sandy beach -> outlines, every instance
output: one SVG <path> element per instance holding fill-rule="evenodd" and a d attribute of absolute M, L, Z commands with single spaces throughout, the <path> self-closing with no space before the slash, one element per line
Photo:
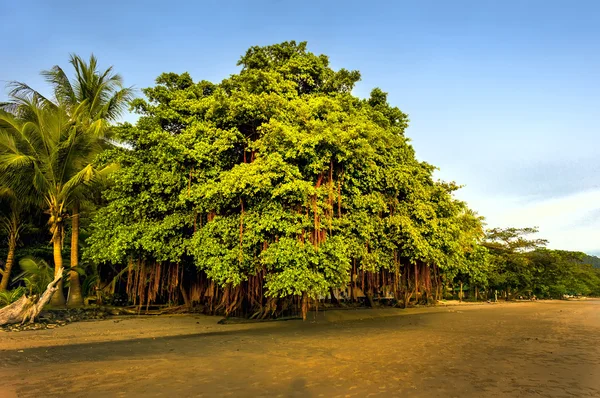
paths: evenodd
<path fill-rule="evenodd" d="M 99 321 L 74 323 L 57 329 L 20 332 L 0 332 L 0 397 L 364 397 L 368 396 L 439 397 L 600 397 L 600 301 L 559 301 L 469 305 L 409 309 L 339 310 L 310 315 L 307 321 L 294 321 L 223 325 L 216 323 L 222 318 L 197 315 L 147 317 L 122 317 Z"/>

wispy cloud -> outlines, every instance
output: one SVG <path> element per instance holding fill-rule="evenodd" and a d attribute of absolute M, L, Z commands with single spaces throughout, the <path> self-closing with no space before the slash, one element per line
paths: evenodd
<path fill-rule="evenodd" d="M 550 240 L 549 247 L 558 249 L 582 251 L 593 254 L 600 254 L 600 159 L 600 158 L 578 150 L 579 156 L 573 157 L 571 152 L 548 154 L 544 156 L 528 157 L 523 154 L 515 154 L 505 162 L 493 157 L 498 154 L 488 153 L 489 160 L 471 159 L 466 163 L 457 161 L 442 168 L 437 174 L 440 179 L 455 179 L 467 186 L 456 193 L 459 198 L 468 202 L 469 206 L 484 216 L 489 227 L 523 227 L 538 226 L 540 231 L 539 237 Z"/>
<path fill-rule="evenodd" d="M 519 227 L 538 226 L 540 230 L 540 237 L 550 240 L 549 248 L 581 251 L 589 253 L 600 253 L 600 189 L 594 189 L 563 196 L 539 200 L 517 196 L 489 198 L 479 197 L 466 198 L 474 209 L 480 209 L 480 213 L 485 216 L 489 227 L 505 227 L 512 226 Z"/>

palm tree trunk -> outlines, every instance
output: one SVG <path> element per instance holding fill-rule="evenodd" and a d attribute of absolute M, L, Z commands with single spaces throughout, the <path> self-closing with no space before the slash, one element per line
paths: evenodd
<path fill-rule="evenodd" d="M 69 274 L 69 288 L 67 306 L 71 307 L 82 306 L 83 304 L 83 300 L 79 275 L 73 268 L 78 267 L 78 253 L 80 216 L 79 215 L 79 205 L 77 202 L 73 207 L 73 212 L 71 220 L 72 221 L 71 242 L 71 261 L 70 266 L 72 268 Z"/>
<path fill-rule="evenodd" d="M 9 242 L 8 253 L 4 273 L 3 271 L 2 279 L 0 283 L 0 291 L 6 291 L 8 286 L 10 275 L 14 261 L 16 246 L 16 238 L 15 234 L 12 230 L 9 238 Z"/>
<path fill-rule="evenodd" d="M 53 235 L 52 244 L 53 242 L 53 254 L 55 266 L 55 277 L 63 269 L 62 248 L 62 232 L 58 232 Z M 57 290 L 53 295 L 51 301 L 51 306 L 64 306 L 66 301 L 64 296 L 63 289 L 63 284 L 62 279 L 56 284 Z M 57 228 L 61 228 L 61 226 L 57 226 Z"/>

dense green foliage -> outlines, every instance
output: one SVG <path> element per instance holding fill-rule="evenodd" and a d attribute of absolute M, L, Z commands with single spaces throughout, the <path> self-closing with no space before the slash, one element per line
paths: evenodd
<path fill-rule="evenodd" d="M 133 104 L 143 116 L 136 126 L 122 126 L 116 134 L 128 145 L 107 155 L 107 159 L 123 167 L 113 175 L 114 185 L 106 194 L 107 206 L 98 212 L 89 255 L 97 262 L 125 261 L 132 256 L 163 262 L 192 264 L 223 288 L 236 287 L 254 275 L 263 278 L 267 297 L 306 296 L 316 298 L 334 288 L 342 288 L 349 282 L 351 263 L 360 271 L 375 274 L 385 270 L 399 275 L 401 266 L 418 262 L 446 267 L 476 243 L 473 236 L 463 239 L 463 224 L 456 220 L 466 217 L 465 206 L 451 197 L 456 186 L 432 180 L 433 167 L 415 159 L 414 152 L 403 133 L 408 123 L 407 115 L 387 103 L 386 94 L 376 88 L 365 101 L 349 93 L 360 76 L 357 71 L 331 70 L 326 57 L 306 52 L 305 44 L 285 43 L 274 46 L 250 49 L 240 61 L 242 71 L 217 85 L 206 82 L 193 83 L 189 75 L 164 74 L 157 79 L 158 86 L 144 91 L 149 100 L 138 100 Z"/>
<path fill-rule="evenodd" d="M 489 268 L 480 286 L 502 291 L 508 298 L 512 290 L 514 296 L 519 295 L 547 298 L 551 297 L 558 298 L 568 295 L 596 295 L 600 294 L 600 273 L 586 260 L 591 258 L 583 253 L 555 250 L 551 250 L 544 248 L 547 242 L 542 239 L 531 239 L 527 237 L 538 231 L 532 228 L 491 229 L 482 244 L 489 252 Z"/>
<path fill-rule="evenodd" d="M 63 266 L 62 251 L 66 218 L 71 217 L 71 261 L 69 305 L 83 305 L 77 267 L 78 261 L 80 208 L 90 194 L 92 187 L 98 185 L 102 176 L 111 170 L 110 166 L 99 170 L 94 163 L 97 156 L 110 146 L 107 140 L 110 132 L 108 122 L 117 117 L 131 96 L 131 89 L 123 88 L 121 76 L 112 73 L 111 67 L 102 73 L 97 68 L 97 59 L 92 55 L 88 63 L 73 54 L 70 61 L 75 73 L 71 80 L 58 65 L 41 73 L 52 87 L 53 98 L 49 99 L 22 82 L 11 82 L 10 101 L 0 105 L 0 187 L 5 197 L 9 197 L 10 211 L 8 218 L 9 251 L 6 269 L 0 290 L 6 289 L 14 258 L 14 253 L 19 234 L 20 216 L 26 206 L 32 207 L 39 206 L 49 215 L 48 224 L 52 238 L 55 273 Z M 53 296 L 53 305 L 65 304 L 61 281 L 58 292 Z"/>
<path fill-rule="evenodd" d="M 135 304 L 180 301 L 204 304 L 208 311 L 238 312 L 256 316 L 268 316 L 299 308 L 305 314 L 310 302 L 331 294 L 331 300 L 365 298 L 371 305 L 378 296 L 407 306 L 412 300 L 427 302 L 454 294 L 454 288 L 490 298 L 496 290 L 509 299 L 518 296 L 561 297 L 565 294 L 599 294 L 599 273 L 583 262 L 583 254 L 543 249 L 545 241 L 525 238 L 534 229 L 483 230 L 483 219 L 452 195 L 458 185 L 434 180 L 434 167 L 417 159 L 406 135 L 408 116 L 388 103 L 386 93 L 375 88 L 365 100 L 351 94 L 360 72 L 331 69 L 327 56 L 308 53 L 305 43 L 286 42 L 277 45 L 250 48 L 238 63 L 242 70 L 219 83 L 194 82 L 188 74 L 164 73 L 157 78 L 156 86 L 143 90 L 146 98 L 133 100 L 132 106 L 141 116 L 136 125 L 123 124 L 110 129 L 112 139 L 121 145 L 103 148 L 99 158 L 92 159 L 86 154 L 75 169 L 86 187 L 101 167 L 112 171 L 109 187 L 94 201 L 91 234 L 85 238 L 85 260 L 106 270 L 95 276 L 99 287 L 115 292 L 121 285 Z M 72 128 L 73 134 L 101 126 L 104 133 L 114 115 L 105 110 L 112 103 L 104 98 L 104 107 L 82 106 L 90 102 L 58 91 L 55 96 L 86 110 Z M 21 134 L 24 115 L 5 113 L 5 120 L 14 120 L 14 131 Z M 52 107 L 51 117 L 63 117 L 77 107 Z M 81 201 L 63 194 L 63 208 Z M 5 138 L 1 156 L 11 155 L 10 143 Z M 70 138 L 67 127 L 56 134 Z"/>

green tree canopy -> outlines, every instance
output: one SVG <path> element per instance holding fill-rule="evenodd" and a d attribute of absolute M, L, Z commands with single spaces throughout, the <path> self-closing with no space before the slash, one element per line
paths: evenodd
<path fill-rule="evenodd" d="M 221 287 L 233 289 L 257 276 L 268 297 L 318 297 L 332 288 L 342 288 L 349 280 L 354 263 L 358 272 L 377 274 L 382 270 L 399 274 L 403 265 L 418 263 L 446 265 L 448 256 L 460 251 L 459 230 L 447 230 L 465 206 L 451 197 L 457 186 L 433 180 L 433 166 L 417 160 L 405 134 L 408 116 L 388 103 L 385 92 L 376 88 L 367 100 L 350 94 L 360 75 L 357 71 L 331 69 L 327 56 L 308 53 L 305 43 L 287 42 L 273 46 L 253 47 L 240 59 L 241 71 L 217 84 L 204 81 L 194 83 L 188 74 L 162 74 L 154 87 L 143 90 L 147 98 L 134 101 L 134 107 L 142 116 L 136 126 L 124 125 L 117 132 L 128 147 L 114 150 L 105 158 L 123 165 L 113 177 L 114 185 L 106 194 L 108 205 L 97 215 L 89 255 L 98 262 L 113 262 L 142 257 L 160 262 L 193 264 Z"/>

